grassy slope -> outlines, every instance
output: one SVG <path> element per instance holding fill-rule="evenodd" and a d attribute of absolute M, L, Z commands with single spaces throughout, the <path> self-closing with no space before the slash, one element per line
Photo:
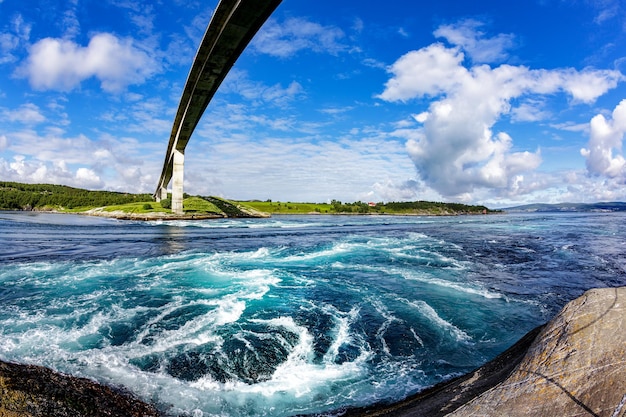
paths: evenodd
<path fill-rule="evenodd" d="M 160 203 L 152 201 L 147 201 L 120 205 L 106 206 L 104 210 L 109 212 L 118 211 L 122 211 L 128 213 L 137 213 L 141 214 L 148 213 L 171 213 L 171 209 L 162 207 Z M 199 197 L 190 197 L 183 200 L 183 205 L 185 213 L 205 213 L 222 214 L 222 211 L 213 204 Z M 152 208 L 148 208 L 149 205 Z"/>
<path fill-rule="evenodd" d="M 326 203 L 304 203 L 260 201 L 235 202 L 215 197 L 189 197 L 184 200 L 184 211 L 191 215 L 202 214 L 235 217 L 263 216 L 263 213 L 270 214 L 391 214 L 436 215 L 477 214 L 489 210 L 483 206 L 469 206 L 461 204 L 429 202 L 425 201 L 380 203 L 372 207 L 363 202 L 345 203 L 334 201 L 330 204 Z M 171 210 L 151 200 L 152 196 L 148 194 L 135 194 L 101 191 L 92 191 L 64 186 L 45 184 L 26 184 L 7 182 L 0 182 L 0 210 L 51 210 L 74 213 L 83 212 L 97 208 L 105 212 L 120 212 L 130 214 L 146 215 L 159 213 L 170 214 Z"/>
<path fill-rule="evenodd" d="M 305 203 L 279 202 L 244 201 L 238 203 L 252 208 L 259 211 L 272 214 L 308 214 L 313 213 L 330 214 L 334 213 L 330 204 Z"/>
<path fill-rule="evenodd" d="M 403 207 L 402 204 L 391 203 L 387 205 L 383 204 L 379 204 L 374 207 L 367 207 L 365 213 L 359 212 L 357 207 L 349 204 L 339 206 L 345 210 L 337 211 L 333 205 L 322 203 L 304 203 L 257 201 L 246 201 L 244 202 L 239 202 L 260 211 L 272 214 L 309 214 L 313 213 L 324 214 L 385 214 L 408 215 L 450 215 L 471 213 L 472 214 L 481 214 L 484 208 L 483 206 L 468 206 L 456 204 L 426 202 L 412 203 L 412 207 Z"/>
<path fill-rule="evenodd" d="M 135 202 L 126 204 L 105 206 L 103 211 L 110 212 L 120 211 L 126 213 L 144 214 L 153 213 L 172 213 L 171 209 L 162 207 L 160 203 L 156 202 L 150 201 Z M 224 214 L 215 205 L 199 197 L 190 197 L 183 200 L 183 206 L 186 213 L 218 214 L 219 215 Z M 60 212 L 75 213 L 84 212 L 96 208 L 91 206 L 79 207 L 69 209 L 59 209 Z"/>

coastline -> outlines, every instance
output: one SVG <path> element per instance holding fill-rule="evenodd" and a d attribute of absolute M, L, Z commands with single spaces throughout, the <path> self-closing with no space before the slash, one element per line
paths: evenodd
<path fill-rule="evenodd" d="M 96 217 L 101 217 L 122 220 L 152 221 L 167 220 L 202 220 L 227 218 L 227 216 L 218 214 L 200 213 L 194 213 L 179 215 L 161 212 L 145 213 L 131 213 L 118 210 L 116 211 L 104 211 L 103 208 L 97 208 L 82 212 L 72 213 L 70 214 L 86 215 Z"/>
<path fill-rule="evenodd" d="M 480 213 L 434 213 L 430 212 L 418 213 L 347 213 L 343 212 L 335 213 L 322 213 L 316 212 L 302 213 L 298 212 L 294 213 L 271 213 L 249 210 L 245 210 L 245 215 L 239 216 L 229 216 L 225 214 L 206 213 L 188 212 L 182 215 L 162 212 L 141 213 L 133 212 L 127 212 L 119 210 L 109 211 L 105 211 L 103 207 L 78 212 L 62 211 L 52 209 L 48 210 L 32 209 L 34 210 L 5 210 L 7 211 L 29 213 L 29 212 L 38 213 L 66 214 L 107 218 L 121 220 L 143 221 L 186 220 L 210 220 L 230 218 L 232 219 L 251 218 L 270 218 L 274 215 L 295 216 L 344 216 L 403 217 L 444 217 L 500 215 L 507 213 L 505 212 L 491 212 L 486 214 Z"/>

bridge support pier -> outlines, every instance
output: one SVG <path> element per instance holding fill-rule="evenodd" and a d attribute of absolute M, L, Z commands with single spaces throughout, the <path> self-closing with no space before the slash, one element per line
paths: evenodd
<path fill-rule="evenodd" d="M 172 185 L 172 192 L 171 209 L 174 214 L 180 215 L 184 214 L 183 205 L 183 184 L 184 162 L 184 152 L 176 149 L 173 149 L 173 162 Z"/>
<path fill-rule="evenodd" d="M 165 187 L 160 187 L 155 195 L 155 198 L 157 202 L 160 202 L 168 197 L 167 188 Z"/>

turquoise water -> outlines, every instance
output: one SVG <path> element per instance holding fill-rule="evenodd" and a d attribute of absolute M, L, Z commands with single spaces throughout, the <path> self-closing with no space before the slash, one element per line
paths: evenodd
<path fill-rule="evenodd" d="M 281 416 L 329 412 L 343 408 L 395 401 L 441 381 L 472 370 L 510 346 L 526 332 L 552 317 L 564 304 L 589 288 L 626 285 L 626 217 L 622 214 L 540 214 L 457 217 L 281 216 L 265 219 L 182 222 L 126 222 L 69 215 L 13 213 L 0 213 L 0 359 L 48 366 L 59 371 L 126 388 L 171 416 Z"/>

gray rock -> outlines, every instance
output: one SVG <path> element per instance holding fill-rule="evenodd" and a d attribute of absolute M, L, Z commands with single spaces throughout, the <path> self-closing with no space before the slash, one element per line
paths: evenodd
<path fill-rule="evenodd" d="M 154 407 L 141 401 L 124 391 L 98 384 L 90 380 L 61 374 L 40 366 L 9 363 L 0 361 L 0 417 L 145 417 L 158 417 L 159 413 Z"/>
<path fill-rule="evenodd" d="M 448 415 L 456 417 L 483 416 L 591 416 L 622 417 L 626 415 L 626 287 L 589 290 L 579 298 L 569 303 L 539 334 L 523 359 L 507 379 L 460 407 Z"/>

